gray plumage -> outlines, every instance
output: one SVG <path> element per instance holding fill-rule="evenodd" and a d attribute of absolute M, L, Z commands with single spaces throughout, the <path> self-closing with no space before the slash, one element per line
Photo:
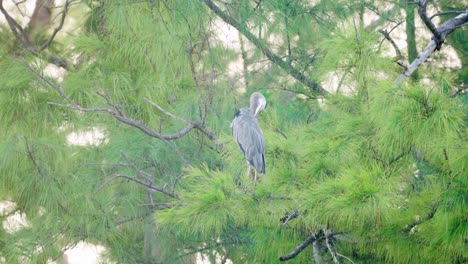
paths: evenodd
<path fill-rule="evenodd" d="M 241 108 L 236 114 L 231 124 L 232 134 L 247 160 L 255 169 L 259 173 L 265 173 L 265 142 L 263 134 L 260 128 L 256 117 L 266 106 L 266 99 L 258 92 L 252 94 L 250 101 L 250 108 Z"/>

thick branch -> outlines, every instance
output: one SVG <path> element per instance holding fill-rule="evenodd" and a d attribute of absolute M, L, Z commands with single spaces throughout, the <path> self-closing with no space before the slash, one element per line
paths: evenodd
<path fill-rule="evenodd" d="M 419 4 L 418 13 L 420 17 L 429 30 L 430 30 L 434 37 L 435 41 L 437 45 L 436 49 L 439 50 L 444 40 L 435 26 L 427 15 L 427 8 L 428 0 L 421 0 Z"/>
<path fill-rule="evenodd" d="M 428 45 L 411 64 L 406 71 L 403 72 L 393 83 L 397 85 L 401 83 L 407 79 L 421 64 L 425 62 L 436 49 L 437 47 L 437 41 L 433 38 Z M 451 19 L 447 21 L 441 26 L 436 30 L 440 36 L 443 43 L 448 35 L 454 31 L 454 30 L 463 25 L 468 21 L 468 10 L 465 10 L 464 12 L 456 17 Z"/>
<path fill-rule="evenodd" d="M 224 21 L 229 24 L 235 28 L 240 32 L 250 41 L 258 48 L 262 51 L 267 58 L 274 63 L 290 74 L 291 76 L 311 89 L 319 93 L 324 94 L 328 93 L 320 84 L 312 80 L 307 77 L 297 69 L 290 65 L 275 54 L 259 39 L 256 37 L 236 20 L 221 10 L 213 1 L 209 0 L 202 0 L 208 7 L 210 9 Z"/>
<path fill-rule="evenodd" d="M 316 240 L 315 236 L 311 235 L 303 242 L 298 246 L 290 253 L 279 258 L 280 261 L 286 261 L 296 257 L 296 256 L 310 244 Z"/>

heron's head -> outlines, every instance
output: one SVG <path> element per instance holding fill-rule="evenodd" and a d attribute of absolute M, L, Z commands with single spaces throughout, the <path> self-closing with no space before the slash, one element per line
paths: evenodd
<path fill-rule="evenodd" d="M 255 92 L 251 95 L 250 100 L 250 108 L 252 113 L 256 118 L 260 112 L 264 110 L 267 104 L 266 100 L 264 96 L 258 92 Z"/>

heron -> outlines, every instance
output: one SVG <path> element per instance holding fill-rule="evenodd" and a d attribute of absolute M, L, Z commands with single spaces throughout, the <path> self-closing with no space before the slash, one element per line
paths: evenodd
<path fill-rule="evenodd" d="M 237 111 L 231 124 L 232 134 L 237 143 L 247 160 L 247 171 L 250 177 L 250 166 L 254 166 L 254 186 L 256 185 L 257 173 L 265 174 L 265 142 L 263 134 L 256 117 L 266 108 L 267 104 L 265 97 L 260 92 L 254 92 L 250 98 L 250 108 L 242 108 Z"/>

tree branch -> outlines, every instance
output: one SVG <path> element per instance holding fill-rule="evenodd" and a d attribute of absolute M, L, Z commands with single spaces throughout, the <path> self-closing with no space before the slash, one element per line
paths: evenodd
<path fill-rule="evenodd" d="M 430 30 L 434 37 L 436 44 L 436 48 L 438 51 L 441 47 L 441 46 L 444 41 L 440 33 L 427 15 L 427 8 L 428 0 L 421 0 L 419 3 L 418 13 L 420 17 L 429 30 Z"/>
<path fill-rule="evenodd" d="M 279 220 L 281 221 L 283 226 L 285 225 L 291 220 L 298 217 L 299 216 L 299 212 L 296 210 L 292 211 L 294 212 L 287 212 L 284 217 Z"/>
<path fill-rule="evenodd" d="M 316 239 L 314 235 L 312 235 L 310 236 L 298 246 L 290 253 L 279 258 L 280 261 L 286 261 L 291 259 L 294 258 L 310 244 L 315 241 L 316 241 Z"/>
<path fill-rule="evenodd" d="M 58 32 L 62 29 L 66 17 L 69 9 L 70 3 L 73 1 L 71 0 L 66 0 L 64 6 L 63 10 L 61 12 L 62 14 L 61 19 L 58 26 L 55 28 L 53 32 L 49 38 L 40 48 L 41 51 L 47 48 L 53 40 Z"/>
<path fill-rule="evenodd" d="M 378 32 L 382 34 L 390 43 L 394 49 L 396 53 L 396 60 L 399 60 L 403 58 L 403 56 L 399 48 L 396 44 L 395 42 L 390 36 L 389 32 L 386 30 L 378 30 Z"/>
<path fill-rule="evenodd" d="M 68 70 L 68 63 L 66 59 L 57 56 L 46 52 L 41 49 L 39 50 L 32 44 L 28 37 L 26 32 L 8 13 L 3 6 L 3 0 L 0 0 L 0 11 L 4 16 L 8 24 L 10 29 L 18 43 L 22 45 L 21 46 L 32 54 L 39 57 L 44 57 L 48 62 Z"/>
<path fill-rule="evenodd" d="M 271 61 L 290 74 L 293 78 L 302 83 L 311 89 L 321 94 L 327 94 L 328 92 L 318 83 L 305 76 L 302 72 L 290 65 L 275 54 L 259 39 L 256 37 L 236 20 L 224 12 L 211 0 L 202 0 L 206 5 L 210 9 L 224 21 L 235 28 L 240 32 L 250 41 L 258 48 L 262 51 L 265 56 Z"/>
<path fill-rule="evenodd" d="M 462 86 L 454 92 L 452 94 L 451 93 L 449 97 L 452 98 L 456 97 L 458 95 L 463 93 L 468 87 L 468 85 L 464 85 Z"/>
<path fill-rule="evenodd" d="M 425 49 L 419 55 L 409 66 L 408 69 L 403 72 L 394 82 L 395 86 L 399 84 L 406 80 L 417 68 L 429 58 L 432 53 L 436 50 L 438 45 L 437 41 L 433 38 Z M 465 24 L 468 20 L 468 10 L 465 10 L 464 12 L 457 16 L 445 22 L 443 25 L 436 29 L 443 43 L 448 35 L 454 31 L 457 28 Z"/>
<path fill-rule="evenodd" d="M 332 256 L 333 260 L 335 264 L 340 264 L 340 263 L 333 248 L 330 243 L 329 239 L 331 235 L 330 235 L 328 231 L 325 231 L 325 239 L 326 245 L 329 251 Z"/>
<path fill-rule="evenodd" d="M 98 188 L 96 191 L 97 192 L 99 191 L 113 180 L 119 178 L 124 178 L 137 183 L 148 188 L 149 190 L 162 193 L 169 196 L 173 198 L 178 198 L 178 195 L 174 193 L 170 192 L 169 192 L 158 186 L 152 184 L 148 184 L 134 177 L 129 176 L 122 174 L 116 174 L 116 175 L 112 177 L 106 181 L 100 186 Z"/>
<path fill-rule="evenodd" d="M 412 233 L 413 228 L 420 224 L 433 218 L 438 209 L 437 205 L 432 205 L 430 210 L 427 214 L 423 219 L 418 218 L 412 223 L 408 225 L 402 230 L 403 234 L 408 235 L 411 231 Z"/>

